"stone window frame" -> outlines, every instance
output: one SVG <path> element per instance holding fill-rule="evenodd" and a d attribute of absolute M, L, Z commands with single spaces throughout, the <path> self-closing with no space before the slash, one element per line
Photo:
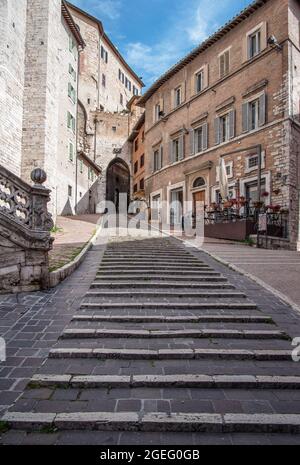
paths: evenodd
<path fill-rule="evenodd" d="M 76 119 L 70 111 L 68 111 L 67 114 L 67 126 L 70 131 L 75 134 L 76 130 Z"/>
<path fill-rule="evenodd" d="M 68 147 L 69 151 L 68 149 L 68 159 L 70 163 L 73 163 L 74 162 L 75 148 L 73 141 L 69 140 Z M 71 150 L 71 146 L 72 148 L 72 153 Z"/>
<path fill-rule="evenodd" d="M 75 69 L 73 67 L 71 63 L 69 63 L 69 73 L 72 77 L 75 83 L 76 81 L 77 83 L 77 73 Z"/>
<path fill-rule="evenodd" d="M 178 85 L 173 91 L 173 107 L 174 109 L 179 107 L 182 104 L 183 100 L 183 96 L 182 91 L 183 93 L 182 84 Z"/>
<path fill-rule="evenodd" d="M 252 60 L 261 54 L 267 47 L 267 23 L 268 22 L 264 21 L 255 26 L 251 30 L 246 33 L 245 44 L 245 61 Z M 251 56 L 250 51 L 250 39 L 254 34 L 260 32 L 260 49 L 258 53 L 257 53 L 253 56 Z"/>
<path fill-rule="evenodd" d="M 154 199 L 160 198 L 160 207 L 161 207 L 163 199 L 163 189 L 160 189 L 156 191 L 151 193 L 150 195 L 150 199 L 151 217 L 151 222 L 159 223 L 161 220 L 161 208 L 158 213 L 158 218 L 157 220 L 153 220 L 152 218 L 153 202 Z"/>
<path fill-rule="evenodd" d="M 199 155 L 200 154 L 204 152 L 208 149 L 208 123 L 207 119 L 203 119 L 202 121 L 192 127 L 190 131 L 190 146 L 191 156 Z M 196 145 L 195 132 L 202 128 L 202 148 L 200 151 L 196 150 Z"/>
<path fill-rule="evenodd" d="M 265 125 L 267 121 L 267 93 L 265 89 L 255 94 L 250 97 L 243 99 L 242 110 L 242 133 L 250 133 L 256 131 Z M 258 99 L 260 107 L 258 109 L 258 118 L 257 125 L 254 129 L 250 129 L 250 119 L 249 108 L 250 104 Z"/>
<path fill-rule="evenodd" d="M 211 189 L 211 203 L 215 202 L 218 203 L 219 199 L 217 196 L 217 195 L 220 190 L 219 184 L 214 186 Z M 231 196 L 228 197 L 232 198 L 236 198 L 237 192 L 236 187 L 236 183 L 234 182 L 232 182 L 228 184 L 229 189 L 229 193 L 231 190 L 232 194 Z"/>
<path fill-rule="evenodd" d="M 192 74 L 191 83 L 191 96 L 195 96 L 199 94 L 205 90 L 209 85 L 209 69 L 208 64 L 204 64 Z M 198 90 L 197 83 L 198 85 L 197 79 L 199 74 L 203 74 L 202 82 L 202 86 L 201 90 Z"/>
<path fill-rule="evenodd" d="M 231 140 L 235 138 L 236 134 L 236 112 L 235 108 L 231 107 L 218 113 L 215 119 L 215 145 L 221 145 L 227 143 Z M 226 118 L 225 125 L 226 133 L 224 138 L 220 137 L 225 134 L 221 129 L 221 120 Z"/>
<path fill-rule="evenodd" d="M 249 167 L 249 160 L 253 158 L 258 157 L 257 153 L 249 153 L 245 158 L 245 167 L 244 171 L 245 173 L 249 173 L 254 172 L 258 170 L 258 164 L 252 167 Z M 262 169 L 265 169 L 266 165 L 266 150 L 262 151 Z"/>
<path fill-rule="evenodd" d="M 76 102 L 76 94 L 77 94 L 76 90 L 70 82 L 68 82 L 68 96 L 72 103 L 75 104 Z"/>
<path fill-rule="evenodd" d="M 157 173 L 159 171 L 163 168 L 163 145 L 162 143 L 160 144 L 155 144 L 157 145 L 153 147 L 153 155 L 152 153 L 153 161 L 153 173 Z"/>

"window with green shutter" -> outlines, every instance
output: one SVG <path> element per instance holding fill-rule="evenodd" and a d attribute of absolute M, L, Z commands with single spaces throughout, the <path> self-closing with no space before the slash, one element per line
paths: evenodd
<path fill-rule="evenodd" d="M 76 82 L 77 76 L 77 74 L 75 70 L 71 64 L 69 64 L 69 73 L 72 77 L 75 82 Z"/>
<path fill-rule="evenodd" d="M 69 161 L 73 162 L 74 160 L 74 146 L 72 142 L 69 142 Z"/>
<path fill-rule="evenodd" d="M 75 133 L 76 127 L 76 121 L 73 115 L 69 112 L 67 114 L 67 127 Z"/>
<path fill-rule="evenodd" d="M 68 95 L 70 99 L 71 99 L 74 104 L 76 100 L 76 92 L 74 88 L 71 83 L 68 83 Z"/>

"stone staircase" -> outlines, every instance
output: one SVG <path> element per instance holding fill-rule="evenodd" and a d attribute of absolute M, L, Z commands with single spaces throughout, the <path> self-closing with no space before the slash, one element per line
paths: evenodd
<path fill-rule="evenodd" d="M 24 395 L 2 419 L 10 428 L 28 430 L 63 430 L 153 432 L 177 432 L 179 444 L 181 432 L 224 433 L 241 432 L 256 433 L 300 433 L 300 413 L 276 410 L 272 400 L 277 392 L 293 393 L 300 389 L 299 365 L 293 362 L 291 356 L 291 342 L 289 336 L 278 328 L 269 316 L 229 283 L 226 278 L 171 239 L 150 239 L 142 241 L 113 242 L 108 246 L 96 277 L 77 312 L 40 370 L 32 379 Z M 233 391 L 238 393 L 239 401 L 231 400 Z"/>

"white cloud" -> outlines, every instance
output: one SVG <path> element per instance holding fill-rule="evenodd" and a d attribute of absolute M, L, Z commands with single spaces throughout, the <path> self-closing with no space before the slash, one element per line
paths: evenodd
<path fill-rule="evenodd" d="M 150 84 L 179 60 L 184 57 L 186 53 L 203 41 L 221 25 L 216 21 L 215 17 L 221 6 L 222 10 L 230 5 L 231 0 L 196 0 L 189 0 L 189 9 L 186 8 L 186 2 L 182 2 L 179 6 L 172 20 L 167 27 L 159 42 L 151 46 L 145 43 L 140 42 L 130 43 L 126 45 L 126 58 L 133 68 L 138 70 L 144 75 L 144 79 L 147 84 Z"/>
<path fill-rule="evenodd" d="M 76 4 L 81 8 L 85 10 L 89 9 L 89 11 L 100 19 L 104 17 L 111 20 L 115 20 L 119 18 L 121 13 L 122 4 L 122 0 L 87 0 L 89 1 L 83 0 L 75 0 L 74 4 Z"/>

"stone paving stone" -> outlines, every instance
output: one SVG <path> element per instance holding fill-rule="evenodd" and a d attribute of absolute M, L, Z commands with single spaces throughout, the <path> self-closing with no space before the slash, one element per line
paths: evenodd
<path fill-rule="evenodd" d="M 122 412 L 126 412 L 139 411 L 141 410 L 142 403 L 141 400 L 129 399 L 120 400 L 117 402 L 116 411 Z"/>

